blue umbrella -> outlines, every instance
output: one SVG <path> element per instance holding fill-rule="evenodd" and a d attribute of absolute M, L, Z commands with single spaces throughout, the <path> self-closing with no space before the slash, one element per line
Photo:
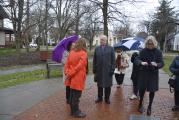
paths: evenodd
<path fill-rule="evenodd" d="M 116 49 L 118 48 L 123 50 L 124 51 L 128 51 L 129 49 L 122 44 L 127 41 L 121 41 L 119 42 L 113 46 L 115 50 Z"/>
<path fill-rule="evenodd" d="M 132 50 L 138 50 L 142 48 L 143 48 L 144 44 L 144 39 L 143 38 L 135 37 L 129 37 L 131 38 L 126 38 L 121 40 L 121 41 L 114 45 L 114 48 L 119 48 L 125 51 Z"/>
<path fill-rule="evenodd" d="M 65 38 L 58 43 L 55 47 L 52 52 L 52 60 L 57 62 L 61 62 L 62 57 L 63 53 L 67 48 L 67 45 L 71 42 L 76 42 L 74 41 L 78 40 L 78 36 L 76 35 L 72 35 L 74 36 L 70 36 L 66 38 Z"/>

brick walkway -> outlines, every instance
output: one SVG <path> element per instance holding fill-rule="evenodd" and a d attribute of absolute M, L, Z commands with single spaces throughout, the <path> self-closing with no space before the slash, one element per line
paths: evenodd
<path fill-rule="evenodd" d="M 105 104 L 104 102 L 96 105 L 94 101 L 96 96 L 97 91 L 96 90 L 96 86 L 93 84 L 91 87 L 86 89 L 83 93 L 81 99 L 80 106 L 81 110 L 85 112 L 87 114 L 86 118 L 83 119 L 86 120 L 129 120 L 130 115 L 134 114 L 137 115 L 141 115 L 137 111 L 138 100 L 131 101 L 129 99 L 130 93 L 131 95 L 132 87 L 130 86 L 124 86 L 121 88 L 116 88 L 115 84 L 112 89 L 111 100 L 111 104 L 109 105 Z M 77 119 L 70 116 L 70 110 L 69 106 L 65 102 L 65 91 L 59 91 L 47 99 L 35 105 L 31 108 L 15 117 L 14 120 L 70 120 Z M 169 93 L 169 89 L 160 89 L 156 94 L 153 105 L 152 114 L 151 116 L 159 118 L 162 120 L 179 120 L 179 112 L 172 112 L 171 109 L 174 103 L 173 102 L 173 94 Z M 148 95 L 147 93 L 144 99 L 145 103 L 145 108 L 147 107 L 148 103 Z M 142 114 L 146 116 L 146 112 Z"/>

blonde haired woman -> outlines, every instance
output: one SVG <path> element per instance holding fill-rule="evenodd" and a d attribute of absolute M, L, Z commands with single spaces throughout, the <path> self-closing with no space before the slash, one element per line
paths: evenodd
<path fill-rule="evenodd" d="M 162 53 L 161 51 L 157 49 L 157 42 L 154 36 L 148 36 L 145 41 L 145 48 L 140 51 L 139 55 L 140 56 L 136 58 L 135 62 L 139 67 L 138 85 L 139 91 L 140 100 L 139 105 L 138 111 L 142 113 L 143 111 L 144 113 L 143 100 L 145 92 L 146 91 L 150 92 L 149 93 L 149 104 L 147 110 L 147 115 L 151 115 L 151 110 L 152 104 L 156 90 L 157 92 L 159 88 L 159 69 L 163 67 L 164 65 Z"/>
<path fill-rule="evenodd" d="M 65 83 L 66 86 L 70 86 L 70 99 L 71 115 L 75 117 L 81 117 L 81 118 L 86 116 L 86 114 L 82 112 L 81 111 L 79 108 L 79 100 L 80 98 L 85 85 L 86 75 L 87 58 L 86 47 L 86 43 L 84 38 L 79 38 L 81 39 L 77 40 L 74 47 L 70 52 L 66 62 L 64 71 L 66 76 Z"/>

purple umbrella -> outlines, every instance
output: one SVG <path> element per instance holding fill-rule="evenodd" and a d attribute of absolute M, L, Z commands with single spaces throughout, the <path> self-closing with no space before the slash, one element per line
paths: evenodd
<path fill-rule="evenodd" d="M 74 36 L 70 36 L 66 38 L 65 38 L 58 43 L 55 47 L 52 52 L 52 60 L 57 62 L 61 62 L 62 57 L 63 53 L 67 48 L 67 45 L 71 42 L 76 42 L 74 41 L 78 40 L 78 36 L 76 35 L 72 35 Z"/>

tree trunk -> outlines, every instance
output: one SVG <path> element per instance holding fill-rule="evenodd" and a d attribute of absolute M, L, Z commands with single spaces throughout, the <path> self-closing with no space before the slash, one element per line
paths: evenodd
<path fill-rule="evenodd" d="M 26 51 L 29 52 L 29 45 L 30 37 L 29 30 L 28 30 L 24 32 L 28 32 L 23 34 L 25 34 L 25 43 Z M 27 12 L 26 10 L 27 17 L 26 24 L 26 28 L 29 27 L 30 11 L 29 2 L 29 0 L 27 0 Z"/>
<path fill-rule="evenodd" d="M 18 0 L 18 6 L 19 4 L 18 8 L 19 10 L 18 15 L 17 28 L 17 33 L 16 38 L 17 36 L 16 41 L 16 48 L 17 52 L 20 52 L 21 44 L 21 34 L 22 30 L 21 32 L 22 20 L 23 14 L 24 0 Z"/>
<path fill-rule="evenodd" d="M 168 25 L 166 23 L 165 30 L 165 39 L 163 45 L 163 53 L 166 53 L 167 49 L 166 50 L 167 47 L 166 46 L 168 33 L 167 28 L 168 30 Z"/>
<path fill-rule="evenodd" d="M 77 4 L 76 15 L 76 31 L 75 29 L 76 33 L 77 35 L 79 32 L 79 17 L 80 19 L 79 15 L 80 5 L 80 0 L 77 0 Z"/>
<path fill-rule="evenodd" d="M 48 27 L 47 29 L 48 16 L 48 0 L 46 0 L 46 4 L 45 17 L 45 37 L 46 47 L 46 51 L 48 51 L 48 37 L 47 39 L 48 35 L 47 34 L 48 30 L 47 32 Z"/>
<path fill-rule="evenodd" d="M 104 35 L 108 36 L 108 0 L 103 0 L 103 8 L 102 8 L 104 23 L 103 21 L 104 31 Z M 108 44 L 108 41 L 107 42 Z"/>
<path fill-rule="evenodd" d="M 57 8 L 57 12 L 58 10 L 57 15 L 58 23 L 59 27 L 58 31 L 59 31 L 58 39 L 61 40 L 62 38 L 62 26 L 61 23 L 62 25 L 61 21 L 62 23 L 61 18 L 62 9 L 61 11 L 62 7 L 62 0 L 56 0 Z"/>
<path fill-rule="evenodd" d="M 20 34 L 18 33 L 15 34 L 16 47 L 16 52 L 19 53 L 20 51 Z"/>

